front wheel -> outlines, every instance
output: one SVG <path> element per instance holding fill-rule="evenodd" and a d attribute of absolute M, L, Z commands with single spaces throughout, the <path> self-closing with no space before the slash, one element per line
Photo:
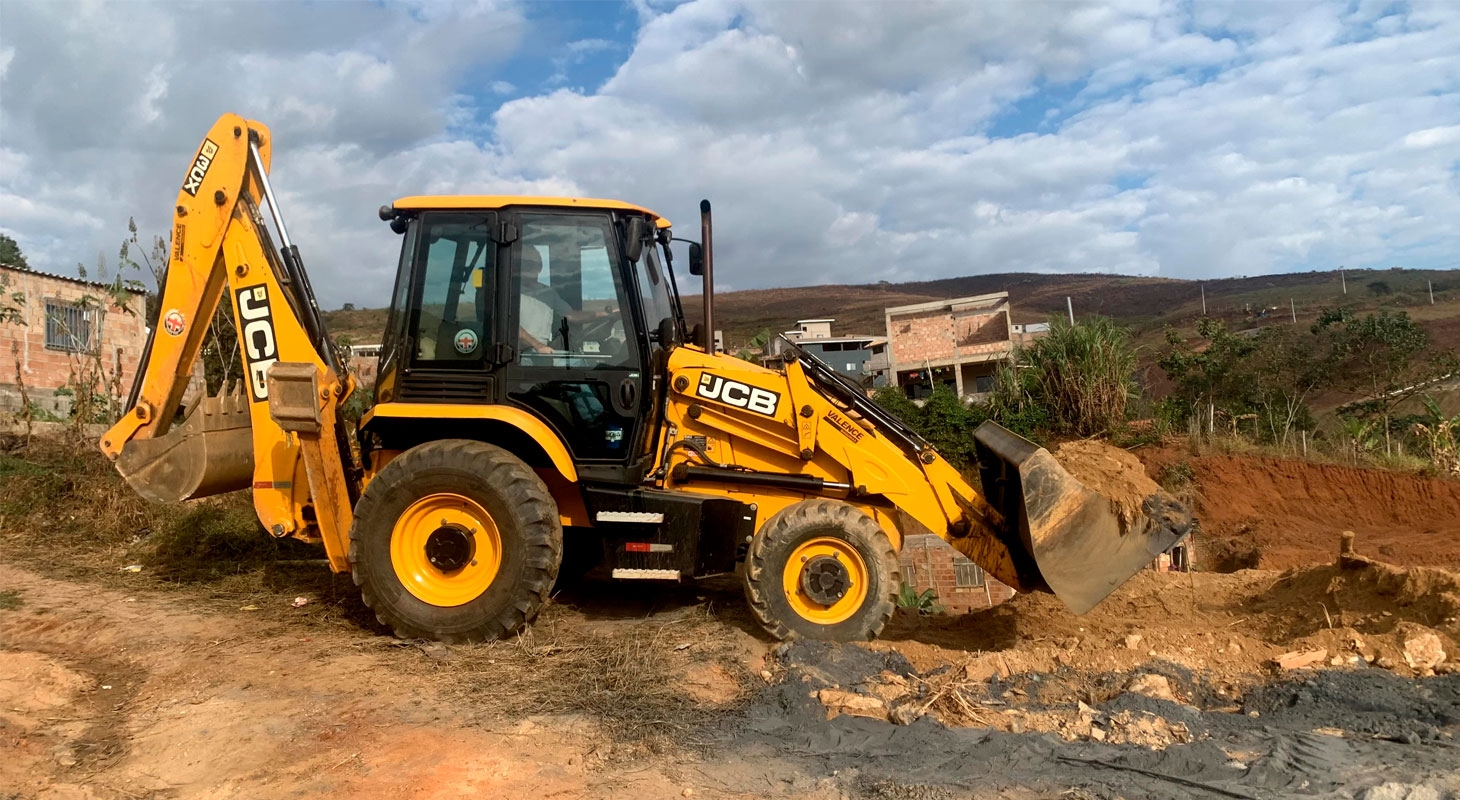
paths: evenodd
<path fill-rule="evenodd" d="M 451 643 L 490 641 L 515 633 L 533 619 L 546 601 L 558 571 L 562 552 L 562 530 L 556 505 L 544 482 L 524 462 L 499 447 L 470 440 L 443 440 L 417 446 L 391 461 L 368 485 L 357 506 L 351 536 L 352 573 L 367 606 L 399 637 L 433 639 Z"/>
<path fill-rule="evenodd" d="M 744 571 L 745 591 L 753 614 L 768 633 L 778 639 L 802 638 L 835 641 L 860 641 L 874 639 L 894 613 L 900 580 L 898 561 L 886 533 L 870 517 L 845 502 L 829 500 L 807 500 L 785 508 L 767 521 L 751 542 Z"/>

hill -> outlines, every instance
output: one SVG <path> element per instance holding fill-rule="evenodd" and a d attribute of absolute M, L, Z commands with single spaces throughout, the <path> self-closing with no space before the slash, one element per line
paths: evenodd
<path fill-rule="evenodd" d="M 1321 308 L 1342 305 L 1365 311 L 1380 307 L 1403 308 L 1428 328 L 1437 346 L 1460 347 L 1460 274 L 1452 270 L 1353 270 L 1279 274 L 1203 281 L 1099 274 L 1050 274 L 1000 273 L 918 282 L 811 286 L 726 292 L 717 296 L 717 316 L 729 347 L 740 346 L 760 332 L 789 330 L 797 319 L 828 317 L 836 319 L 836 332 L 876 334 L 885 333 L 884 311 L 887 307 L 1008 290 L 1015 322 L 1034 322 L 1065 313 L 1068 296 L 1077 316 L 1094 313 L 1109 316 L 1129 326 L 1140 345 L 1156 346 L 1165 327 L 1188 328 L 1201 315 L 1204 290 L 1208 315 L 1224 319 L 1233 328 L 1253 327 L 1290 319 L 1295 311 L 1299 322 L 1311 321 Z M 358 342 L 378 342 L 386 320 L 382 308 L 325 312 L 330 331 Z M 686 312 L 692 322 L 699 318 L 698 295 L 684 297 Z M 1430 306 L 1427 282 L 1433 282 L 1435 304 Z"/>

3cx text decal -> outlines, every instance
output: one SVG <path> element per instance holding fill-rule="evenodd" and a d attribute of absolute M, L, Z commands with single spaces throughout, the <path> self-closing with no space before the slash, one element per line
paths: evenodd
<path fill-rule="evenodd" d="M 186 177 L 182 189 L 192 196 L 196 196 L 218 150 L 218 145 L 206 138 L 195 160 Z"/>
<path fill-rule="evenodd" d="M 261 285 L 239 290 L 237 294 L 237 307 L 242 327 L 241 336 L 248 368 L 248 377 L 252 399 L 257 402 L 268 398 L 267 375 L 269 367 L 278 361 L 277 342 L 273 324 L 267 286 Z"/>
<path fill-rule="evenodd" d="M 762 388 L 752 387 L 740 382 L 705 373 L 701 375 L 696 392 L 698 396 L 774 418 L 777 411 L 780 398 L 779 394 Z"/>

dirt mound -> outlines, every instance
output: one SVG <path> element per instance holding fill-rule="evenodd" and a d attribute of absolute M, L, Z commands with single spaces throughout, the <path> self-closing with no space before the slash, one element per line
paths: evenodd
<path fill-rule="evenodd" d="M 1085 616 L 1076 616 L 1049 594 L 1023 594 L 993 608 L 960 617 L 897 617 L 873 647 L 896 649 L 921 670 L 983 657 L 969 654 L 997 653 L 1006 672 L 1053 670 L 1127 671 L 1157 660 L 1199 671 L 1234 686 L 1274 671 L 1274 660 L 1287 653 L 1323 650 L 1325 667 L 1336 657 L 1351 665 L 1356 657 L 1366 664 L 1380 663 L 1405 676 L 1424 672 L 1403 662 L 1404 644 L 1418 635 L 1434 632 L 1444 650 L 1460 659 L 1460 575 L 1442 569 L 1398 567 L 1371 561 L 1351 569 L 1323 564 L 1282 573 L 1247 571 L 1230 574 L 1141 572 Z"/>
<path fill-rule="evenodd" d="M 1258 566 L 1267 569 L 1282 569 L 1333 560 L 1337 533 L 1353 529 L 1371 552 L 1394 564 L 1460 567 L 1460 482 L 1389 471 L 1268 458 L 1222 455 L 1191 457 L 1170 449 L 1141 454 L 1151 475 L 1159 477 L 1175 465 L 1186 464 L 1193 479 L 1194 513 L 1206 538 L 1220 540 L 1209 545 L 1217 567 Z"/>
<path fill-rule="evenodd" d="M 1146 473 L 1146 468 L 1137 456 L 1126 450 L 1094 440 L 1075 440 L 1059 444 L 1052 453 L 1068 472 L 1087 487 L 1109 498 L 1121 516 L 1128 521 L 1140 513 L 1145 499 L 1162 490 Z"/>

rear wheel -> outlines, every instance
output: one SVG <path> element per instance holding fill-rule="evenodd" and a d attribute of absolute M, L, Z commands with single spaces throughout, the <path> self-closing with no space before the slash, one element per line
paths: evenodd
<path fill-rule="evenodd" d="M 534 618 L 546 600 L 558 571 L 562 550 L 562 531 L 557 508 L 544 482 L 520 460 L 500 447 L 468 440 L 444 440 L 417 446 L 391 461 L 369 484 L 357 505 L 351 536 L 353 578 L 378 619 L 401 637 L 435 639 L 451 643 L 487 641 L 513 634 Z"/>
<path fill-rule="evenodd" d="M 753 613 L 762 626 L 777 639 L 803 638 L 836 641 L 857 641 L 875 638 L 894 612 L 900 576 L 896 557 L 889 539 L 874 520 L 847 503 L 829 500 L 809 500 L 790 506 L 769 519 L 751 542 L 744 573 L 746 593 Z"/>

